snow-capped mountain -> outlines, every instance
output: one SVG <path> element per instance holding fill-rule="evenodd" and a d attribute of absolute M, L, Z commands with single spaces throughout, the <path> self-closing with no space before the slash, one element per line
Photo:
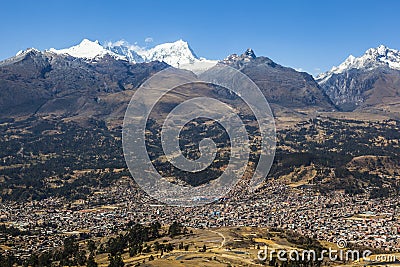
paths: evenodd
<path fill-rule="evenodd" d="M 203 58 L 199 58 L 190 47 L 188 43 L 182 40 L 171 43 L 167 43 L 161 44 L 149 49 L 142 48 L 136 45 L 132 45 L 124 41 L 118 41 L 114 43 L 107 43 L 105 47 L 109 50 L 120 55 L 124 55 L 126 59 L 133 63 L 148 62 L 157 61 L 164 62 L 174 67 L 186 69 L 196 72 L 201 72 L 215 65 L 218 61 L 214 60 L 210 60 Z"/>
<path fill-rule="evenodd" d="M 109 42 L 103 45 L 102 45 L 97 41 L 91 41 L 85 38 L 80 44 L 67 48 L 58 50 L 53 48 L 49 49 L 48 51 L 59 54 L 67 54 L 78 58 L 82 58 L 90 61 L 96 59 L 109 55 L 119 60 L 126 60 L 132 63 L 137 63 L 157 61 L 164 62 L 174 67 L 188 69 L 196 72 L 203 71 L 215 65 L 219 61 L 213 60 L 209 60 L 197 57 L 196 55 L 187 42 L 181 40 L 171 43 L 167 43 L 161 44 L 149 49 L 144 48 L 136 45 L 132 45 L 125 41 Z"/>
<path fill-rule="evenodd" d="M 48 51 L 58 54 L 67 54 L 74 57 L 81 58 L 89 60 L 93 60 L 97 58 L 100 58 L 106 55 L 109 55 L 117 59 L 125 59 L 126 57 L 122 55 L 120 55 L 109 50 L 104 48 L 97 40 L 95 41 L 91 41 L 87 39 L 83 39 L 80 44 L 73 46 L 69 48 L 57 50 L 58 49 L 50 48 Z"/>
<path fill-rule="evenodd" d="M 145 57 L 143 57 L 143 54 L 146 50 L 136 45 L 132 45 L 127 42 L 123 40 L 119 40 L 121 41 L 113 42 L 107 42 L 104 46 L 104 48 L 117 54 L 125 57 L 125 59 L 132 63 L 140 63 L 145 62 Z"/>
<path fill-rule="evenodd" d="M 359 57 L 355 57 L 351 55 L 342 63 L 338 66 L 334 66 L 331 70 L 320 74 L 317 78 L 318 82 L 322 82 L 327 79 L 328 79 L 334 74 L 339 74 L 351 69 L 367 69 L 371 70 L 380 67 L 388 67 L 392 69 L 400 70 L 400 50 L 391 49 L 383 45 L 381 45 L 376 48 L 371 48 L 366 51 L 363 55 Z"/>
<path fill-rule="evenodd" d="M 378 47 L 369 49 L 360 57 L 349 56 L 343 63 L 327 72 L 319 75 L 316 79 L 322 89 L 339 108 L 346 111 L 357 109 L 373 108 L 383 110 L 387 108 L 380 106 L 384 103 L 388 104 L 400 101 L 399 97 L 400 93 L 400 51 L 381 45 Z"/>
<path fill-rule="evenodd" d="M 182 40 L 177 41 L 172 43 L 166 43 L 158 45 L 148 50 L 143 51 L 142 54 L 146 61 L 163 61 L 173 66 L 177 66 L 185 64 L 189 64 L 199 60 L 199 59 L 193 51 L 189 46 L 188 43 Z"/>

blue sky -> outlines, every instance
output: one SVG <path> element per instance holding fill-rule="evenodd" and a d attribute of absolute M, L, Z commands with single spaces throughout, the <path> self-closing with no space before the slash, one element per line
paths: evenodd
<path fill-rule="evenodd" d="M 400 21 L 399 17 L 400 1 L 338 1 L 215 1 L 153 1 L 149 0 L 141 1 L 56 1 L 27 1 L 15 0 L 7 1 L 1 0 L 0 59 L 8 58 L 20 50 L 32 47 L 40 49 L 68 47 L 78 43 L 84 38 L 101 41 L 115 41 L 121 39 L 144 46 L 153 46 L 160 43 L 182 39 L 188 41 L 198 56 L 214 59 L 221 59 L 232 53 L 241 53 L 247 48 L 252 47 L 257 55 L 264 55 L 283 65 L 305 70 L 313 74 L 324 71 L 341 62 L 350 54 L 359 56 L 368 48 L 384 44 L 392 48 L 400 49 Z M 145 38 L 153 38 L 153 43 L 146 43 Z"/>

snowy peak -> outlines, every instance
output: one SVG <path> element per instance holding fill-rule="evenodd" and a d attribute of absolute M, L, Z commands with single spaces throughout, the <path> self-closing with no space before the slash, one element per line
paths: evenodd
<path fill-rule="evenodd" d="M 21 50 L 14 56 L 19 56 L 30 53 L 39 53 L 40 51 L 38 49 L 34 48 L 29 48 L 25 50 Z"/>
<path fill-rule="evenodd" d="M 163 61 L 173 66 L 178 67 L 183 64 L 189 64 L 194 63 L 200 59 L 198 58 L 190 47 L 188 43 L 182 40 L 177 41 L 172 43 L 166 43 L 155 46 L 155 47 L 143 52 L 142 55 L 148 61 L 153 61 L 157 60 L 159 61 Z"/>
<path fill-rule="evenodd" d="M 242 53 L 242 57 L 246 57 L 254 59 L 255 57 L 256 59 L 256 56 L 254 52 L 251 48 L 248 48 L 244 53 L 243 55 Z"/>
<path fill-rule="evenodd" d="M 400 70 L 400 51 L 393 49 L 391 49 L 383 45 L 381 45 L 376 48 L 371 48 L 366 51 L 363 55 L 359 57 L 355 57 L 351 55 L 342 63 L 338 66 L 334 66 L 330 71 L 320 74 L 317 78 L 320 82 L 323 82 L 330 78 L 334 74 L 339 74 L 351 69 L 365 69 L 369 70 L 374 69 L 380 67 L 388 67 L 392 69 L 396 69 Z"/>
<path fill-rule="evenodd" d="M 158 45 L 152 48 L 148 49 L 143 48 L 136 45 L 132 45 L 122 40 L 114 43 L 108 43 L 105 48 L 113 52 L 126 57 L 130 62 L 135 63 L 157 61 L 162 61 L 172 66 L 177 67 L 181 65 L 194 63 L 199 60 L 187 42 L 181 40 L 171 43 L 166 43 Z"/>
<path fill-rule="evenodd" d="M 58 54 L 67 54 L 74 57 L 87 59 L 88 60 L 92 60 L 98 58 L 100 58 L 106 55 L 109 55 L 117 59 L 125 59 L 125 57 L 117 54 L 111 51 L 104 48 L 97 40 L 95 41 L 91 41 L 87 39 L 83 39 L 80 44 L 73 46 L 69 48 L 63 49 L 58 50 L 50 47 L 49 51 Z"/>
<path fill-rule="evenodd" d="M 199 74 L 216 65 L 218 61 L 216 60 L 209 60 L 204 58 L 200 58 L 196 55 L 187 42 L 182 40 L 177 41 L 172 43 L 166 43 L 158 45 L 148 50 L 137 51 L 147 62 L 154 61 L 162 61 L 174 67 L 185 69 L 189 70 L 197 74 Z"/>
<path fill-rule="evenodd" d="M 248 62 L 252 60 L 257 58 L 254 51 L 250 48 L 248 48 L 244 53 L 239 56 L 238 54 L 232 54 L 222 60 L 222 62 L 229 65 L 230 64 L 234 64 L 235 62 L 243 60 L 243 61 Z"/>
<path fill-rule="evenodd" d="M 391 49 L 383 45 L 380 45 L 380 46 L 376 48 L 372 48 L 367 50 L 364 56 L 366 56 L 372 60 L 375 60 L 384 64 L 387 64 L 390 68 L 395 69 L 400 69 L 400 51 L 393 49 Z"/>
<path fill-rule="evenodd" d="M 170 43 L 164 43 L 149 49 L 139 46 L 135 44 L 133 45 L 123 40 L 112 42 L 108 42 L 103 45 L 98 42 L 100 41 L 91 41 L 87 39 L 83 39 L 80 44 L 64 49 L 59 50 L 52 48 L 47 51 L 58 54 L 67 54 L 71 56 L 91 61 L 104 57 L 106 54 L 118 60 L 126 60 L 132 63 L 137 63 L 157 61 L 164 62 L 174 67 L 187 69 L 198 73 L 206 70 L 215 65 L 218 62 L 214 60 L 209 60 L 202 58 L 198 58 L 194 52 L 186 41 L 180 40 Z"/>
<path fill-rule="evenodd" d="M 138 46 L 129 44 L 129 43 L 123 40 L 119 40 L 121 41 L 113 42 L 109 42 L 104 45 L 106 49 L 119 55 L 125 56 L 125 57 L 129 62 L 134 63 L 140 63 L 145 62 L 145 58 L 138 54 L 141 53 L 145 50 L 144 49 Z"/>
<path fill-rule="evenodd" d="M 136 45 L 132 45 L 125 41 L 121 40 L 114 43 L 109 42 L 105 47 L 107 49 L 117 54 L 125 56 L 128 61 L 135 63 L 157 61 L 164 62 L 174 67 L 186 69 L 190 70 L 196 73 L 200 73 L 214 66 L 218 62 L 214 60 L 209 60 L 202 58 L 198 58 L 187 42 L 182 40 L 179 40 L 175 42 L 161 44 L 149 49 L 144 48 Z"/>

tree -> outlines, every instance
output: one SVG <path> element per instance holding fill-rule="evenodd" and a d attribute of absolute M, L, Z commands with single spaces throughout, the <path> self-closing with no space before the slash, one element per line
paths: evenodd
<path fill-rule="evenodd" d="M 150 226 L 150 234 L 152 238 L 158 238 L 160 236 L 159 231 L 161 228 L 161 224 L 157 221 L 155 222 L 153 222 Z"/>
<path fill-rule="evenodd" d="M 87 261 L 87 265 L 85 266 L 90 267 L 97 267 L 98 265 L 95 260 L 94 257 L 93 253 L 90 253 L 88 258 Z"/>
<path fill-rule="evenodd" d="M 172 244 L 171 243 L 167 243 L 169 244 L 166 244 L 165 249 L 167 252 L 173 251 L 174 248 Z"/>
<path fill-rule="evenodd" d="M 170 226 L 168 232 L 169 236 L 172 237 L 179 235 L 182 233 L 182 228 L 183 228 L 181 224 L 176 222 L 175 220 Z"/>
<path fill-rule="evenodd" d="M 86 261 L 86 251 L 82 250 L 80 250 L 77 254 L 76 256 L 78 264 L 81 265 L 85 265 Z"/>
<path fill-rule="evenodd" d="M 112 256 L 116 255 L 118 252 L 122 252 L 126 246 L 126 242 L 124 237 L 121 235 L 115 238 L 110 238 L 108 241 L 108 252 L 111 253 Z"/>
<path fill-rule="evenodd" d="M 37 254 L 32 254 L 29 259 L 28 261 L 28 265 L 31 266 L 37 266 L 38 264 L 38 258 Z"/>
<path fill-rule="evenodd" d="M 120 253 L 117 254 L 113 256 L 110 253 L 108 257 L 109 259 L 109 263 L 108 267 L 124 267 L 124 263 Z"/>
<path fill-rule="evenodd" d="M 45 252 L 41 254 L 40 255 L 38 261 L 38 266 L 50 266 L 52 261 L 51 259 L 51 255 L 50 252 Z"/>
<path fill-rule="evenodd" d="M 151 247 L 146 244 L 143 249 L 142 251 L 143 253 L 147 253 L 151 252 Z"/>
<path fill-rule="evenodd" d="M 130 257 L 132 257 L 136 255 L 141 253 L 143 248 L 141 244 L 137 244 L 136 243 L 132 244 L 129 248 L 129 253 Z"/>
<path fill-rule="evenodd" d="M 156 251 L 157 253 L 160 249 L 161 251 L 161 247 L 159 242 L 157 241 L 155 241 L 153 245 L 155 253 Z"/>
<path fill-rule="evenodd" d="M 90 253 L 94 253 L 95 249 L 96 251 L 96 246 L 94 241 L 92 240 L 88 240 L 87 245 L 88 245 L 88 249 Z"/>
<path fill-rule="evenodd" d="M 72 237 L 69 237 L 64 240 L 63 253 L 64 258 L 67 258 L 78 253 L 79 249 L 79 245 L 77 241 L 75 236 L 70 236 Z"/>

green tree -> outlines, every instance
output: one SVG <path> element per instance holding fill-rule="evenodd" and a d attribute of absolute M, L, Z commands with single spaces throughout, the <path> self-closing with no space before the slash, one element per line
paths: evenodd
<path fill-rule="evenodd" d="M 96 246 L 94 241 L 92 240 L 88 240 L 87 244 L 89 252 L 92 253 L 94 253 L 96 249 Z"/>
<path fill-rule="evenodd" d="M 86 251 L 84 250 L 80 250 L 77 254 L 76 256 L 78 264 L 81 265 L 85 265 L 86 261 Z"/>
<path fill-rule="evenodd" d="M 95 260 L 94 257 L 93 253 L 90 253 L 88 258 L 87 261 L 87 265 L 85 266 L 90 267 L 97 267 L 98 265 Z"/>
<path fill-rule="evenodd" d="M 169 236 L 172 237 L 179 235 L 182 233 L 182 228 L 183 228 L 181 224 L 175 221 L 170 225 L 168 232 Z"/>
<path fill-rule="evenodd" d="M 109 263 L 108 267 L 124 267 L 124 263 L 122 257 L 120 253 L 117 254 L 113 256 L 110 253 L 109 256 Z"/>
<path fill-rule="evenodd" d="M 159 231 L 161 228 L 161 224 L 157 221 L 155 222 L 153 222 L 150 226 L 150 234 L 152 238 L 158 238 L 160 236 Z"/>
<path fill-rule="evenodd" d="M 157 241 L 155 241 L 153 245 L 154 251 L 157 252 L 162 249 L 161 248 L 161 247 L 159 242 Z"/>

